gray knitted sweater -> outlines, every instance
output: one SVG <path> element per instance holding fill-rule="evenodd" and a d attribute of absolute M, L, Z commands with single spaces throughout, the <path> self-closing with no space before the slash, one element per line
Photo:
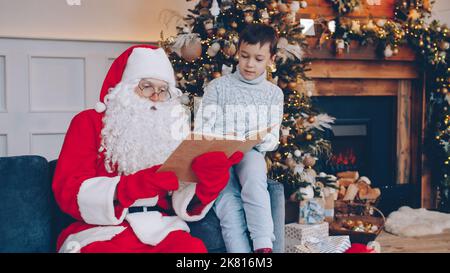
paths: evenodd
<path fill-rule="evenodd" d="M 282 90 L 277 86 L 266 80 L 266 73 L 251 81 L 245 80 L 237 69 L 235 73 L 223 76 L 210 82 L 206 88 L 198 110 L 196 114 L 194 125 L 194 131 L 198 132 L 218 134 L 235 134 L 239 136 L 243 136 L 253 130 L 260 130 L 275 124 L 275 126 L 271 133 L 267 134 L 261 143 L 254 148 L 262 152 L 275 150 L 278 147 L 280 126 L 283 114 L 284 96 Z"/>

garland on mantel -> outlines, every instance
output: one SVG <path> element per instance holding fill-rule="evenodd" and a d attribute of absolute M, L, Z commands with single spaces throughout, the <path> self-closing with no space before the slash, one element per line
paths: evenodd
<path fill-rule="evenodd" d="M 358 9 L 360 6 L 360 0 L 327 0 L 333 4 L 333 9 L 340 14 L 346 14 Z"/>
<path fill-rule="evenodd" d="M 342 54 L 345 50 L 349 51 L 349 41 L 358 41 L 361 45 L 370 44 L 376 45 L 378 54 L 384 58 L 389 58 L 399 53 L 399 45 L 408 44 L 417 54 L 420 68 L 426 72 L 427 104 L 427 128 L 425 148 L 429 156 L 433 184 L 438 188 L 438 208 L 445 211 L 450 211 L 450 170 L 449 166 L 450 160 L 450 114 L 449 110 L 450 94 L 448 90 L 450 81 L 449 56 L 450 41 L 448 33 L 448 27 L 436 20 L 428 22 L 434 1 L 430 0 L 396 0 L 393 20 L 387 19 L 369 19 L 363 23 L 357 19 L 353 19 L 342 17 L 360 5 L 360 0 L 328 0 L 334 3 L 334 8 L 339 14 L 335 20 L 335 30 L 325 29 L 320 40 L 320 45 L 333 38 L 336 48 L 336 54 Z"/>

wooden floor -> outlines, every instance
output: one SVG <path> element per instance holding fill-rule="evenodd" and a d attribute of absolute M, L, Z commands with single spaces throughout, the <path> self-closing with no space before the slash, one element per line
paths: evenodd
<path fill-rule="evenodd" d="M 444 233 L 436 235 L 432 235 L 420 237 L 402 237 L 390 234 L 384 231 L 377 237 L 376 241 L 380 243 L 381 249 L 381 253 L 450 253 L 450 230 L 446 230 Z"/>

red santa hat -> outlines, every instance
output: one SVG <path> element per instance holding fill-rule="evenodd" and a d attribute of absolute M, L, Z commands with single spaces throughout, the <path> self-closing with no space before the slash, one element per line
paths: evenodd
<path fill-rule="evenodd" d="M 106 111 L 105 98 L 111 88 L 114 88 L 119 82 L 129 82 L 137 79 L 146 78 L 152 78 L 164 81 L 168 83 L 170 91 L 174 94 L 180 95 L 181 91 L 177 89 L 174 75 L 174 71 L 170 61 L 162 48 L 149 45 L 137 45 L 129 48 L 125 51 L 114 61 L 109 70 L 103 83 L 100 95 L 100 101 L 95 105 L 95 110 L 100 113 Z"/>

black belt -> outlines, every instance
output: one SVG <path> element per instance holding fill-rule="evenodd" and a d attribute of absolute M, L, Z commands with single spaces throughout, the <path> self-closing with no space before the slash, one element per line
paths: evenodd
<path fill-rule="evenodd" d="M 128 209 L 128 213 L 134 213 L 143 212 L 156 211 L 164 213 L 171 215 L 174 215 L 174 211 L 172 210 L 166 210 L 157 206 L 140 206 L 136 207 L 129 207 Z"/>

